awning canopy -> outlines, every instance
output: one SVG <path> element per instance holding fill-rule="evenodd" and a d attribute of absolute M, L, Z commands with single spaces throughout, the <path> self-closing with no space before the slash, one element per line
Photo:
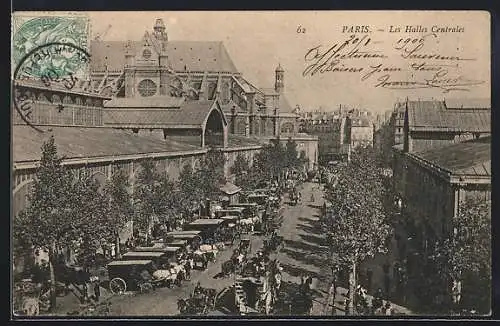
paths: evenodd
<path fill-rule="evenodd" d="M 198 219 L 188 224 L 189 225 L 193 226 L 196 225 L 218 225 L 224 222 L 224 220 L 222 219 Z"/>
<path fill-rule="evenodd" d="M 227 182 L 222 186 L 221 185 L 220 190 L 224 193 L 228 195 L 233 195 L 241 191 L 241 188 L 229 182 Z"/>

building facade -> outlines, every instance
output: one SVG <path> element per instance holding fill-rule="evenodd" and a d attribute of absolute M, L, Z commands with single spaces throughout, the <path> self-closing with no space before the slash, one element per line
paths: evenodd
<path fill-rule="evenodd" d="M 388 167 L 392 166 L 392 148 L 395 144 L 394 132 L 394 128 L 391 123 L 392 111 L 388 111 L 383 115 L 379 115 L 378 119 L 377 124 L 374 124 L 373 133 L 373 146 L 375 150 L 380 156 L 384 162 Z"/>
<path fill-rule="evenodd" d="M 479 139 L 428 150 L 417 153 L 406 153 L 402 151 L 394 151 L 394 178 L 395 192 L 402 201 L 402 214 L 408 218 L 414 225 L 417 232 L 417 238 L 420 244 L 426 250 L 437 240 L 449 235 L 453 228 L 453 221 L 459 212 L 461 202 L 470 197 L 478 197 L 485 200 L 491 200 L 491 166 L 490 145 L 491 139 L 487 138 Z"/>
<path fill-rule="evenodd" d="M 365 117 L 349 117 L 349 121 L 348 125 L 350 128 L 349 132 L 350 134 L 350 143 L 352 148 L 364 148 L 373 146 L 373 124 L 370 120 Z"/>
<path fill-rule="evenodd" d="M 152 32 L 146 31 L 142 39 L 137 41 L 92 41 L 91 46 L 92 60 L 90 86 L 101 94 L 111 94 L 117 98 L 136 99 L 141 101 L 149 97 L 184 97 L 191 101 L 207 102 L 217 99 L 227 122 L 227 133 L 251 137 L 277 137 L 282 133 L 294 135 L 299 132 L 299 114 L 290 106 L 285 94 L 285 70 L 279 65 L 274 71 L 274 89 L 265 89 L 257 87 L 244 78 L 234 65 L 222 42 L 186 41 L 169 40 L 166 28 L 162 20 L 158 18 Z M 108 105 L 114 109 L 129 109 L 129 107 L 117 106 L 114 102 Z M 160 100 L 155 101 L 164 105 L 169 102 Z"/>
<path fill-rule="evenodd" d="M 142 40 L 135 42 L 108 42 L 94 41 L 91 45 L 90 79 L 77 83 L 71 90 L 55 85 L 48 87 L 36 80 L 16 81 L 15 90 L 30 100 L 32 109 L 31 126 L 27 125 L 13 109 L 13 185 L 14 216 L 26 206 L 28 193 L 38 164 L 42 143 L 53 135 L 64 165 L 68 166 L 76 177 L 84 171 L 103 184 L 118 167 L 127 171 L 132 187 L 143 160 L 153 160 L 159 171 L 175 180 L 186 165 L 196 169 L 209 148 L 219 148 L 225 154 L 225 173 L 229 177 L 229 168 L 240 153 L 250 160 L 272 138 L 297 140 L 299 152 L 303 149 L 309 160 L 309 169 L 317 164 L 317 138 L 298 132 L 298 116 L 291 108 L 284 95 L 284 71 L 279 65 L 275 72 L 275 88 L 271 93 L 260 90 L 245 80 L 235 67 L 221 42 L 199 42 L 169 41 L 163 21 L 157 20 L 152 32 L 146 32 Z M 36 131 L 36 127 L 42 128 L 45 132 Z"/>
<path fill-rule="evenodd" d="M 453 230 L 453 221 L 459 211 L 461 202 L 467 198 L 473 196 L 486 200 L 491 200 L 491 161 L 490 110 L 486 108 L 476 109 L 463 108 L 459 109 L 448 109 L 445 102 L 429 101 L 406 102 L 403 143 L 393 146 L 393 171 L 394 191 L 401 201 L 403 214 L 415 227 L 420 245 L 425 249 Z"/>

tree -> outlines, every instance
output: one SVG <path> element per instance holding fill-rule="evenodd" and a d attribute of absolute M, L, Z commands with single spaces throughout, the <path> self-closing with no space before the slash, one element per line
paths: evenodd
<path fill-rule="evenodd" d="M 230 169 L 231 174 L 235 175 L 237 180 L 242 175 L 245 173 L 249 173 L 247 172 L 250 171 L 250 164 L 244 155 L 240 153 L 240 154 L 237 155 L 233 165 Z"/>
<path fill-rule="evenodd" d="M 354 293 L 356 286 L 357 266 L 367 258 L 386 251 L 386 241 L 391 232 L 391 228 L 386 223 L 383 201 L 384 191 L 380 177 L 369 159 L 369 155 L 360 154 L 354 157 L 350 164 L 339 170 L 334 187 L 330 188 L 327 194 L 328 201 L 332 203 L 330 218 L 326 222 L 331 256 L 337 258 L 340 265 L 351 270 L 350 283 L 350 309 L 353 313 Z"/>
<path fill-rule="evenodd" d="M 205 156 L 202 162 L 200 170 L 194 172 L 198 181 L 198 187 L 202 189 L 204 198 L 208 198 L 212 200 L 217 199 L 220 193 L 220 184 L 225 182 L 224 170 L 225 160 L 226 160 L 223 152 L 217 149 L 210 149 Z"/>
<path fill-rule="evenodd" d="M 487 314 L 491 308 L 490 298 L 486 294 L 491 292 L 491 200 L 480 199 L 476 197 L 472 197 L 465 200 L 460 206 L 458 215 L 453 219 L 454 232 L 438 242 L 434 252 L 431 257 L 436 266 L 436 270 L 440 272 L 440 276 L 444 284 L 463 284 L 463 292 L 455 294 L 461 296 L 464 300 L 457 300 L 456 304 L 467 310 L 475 309 Z"/>
<path fill-rule="evenodd" d="M 58 156 L 54 138 L 52 135 L 42 146 L 42 153 L 39 167 L 37 169 L 32 191 L 28 197 L 30 205 L 19 216 L 14 219 L 14 236 L 27 246 L 31 246 L 49 249 L 49 265 L 51 285 L 50 309 L 54 309 L 56 301 L 56 294 L 55 290 L 56 278 L 54 267 L 57 257 L 57 249 L 69 246 L 72 241 L 79 238 L 92 238 L 95 234 L 95 217 L 92 213 L 93 203 L 88 202 L 91 197 L 90 192 L 97 189 L 85 189 L 85 185 L 80 182 L 74 183 L 72 174 L 62 165 L 62 159 Z"/>
<path fill-rule="evenodd" d="M 119 230 L 134 216 L 134 208 L 132 202 L 132 197 L 129 191 L 130 185 L 126 172 L 122 169 L 116 169 L 112 175 L 111 180 L 108 181 L 104 189 L 106 197 L 109 203 L 109 221 L 106 225 L 110 227 L 106 232 L 112 234 L 116 242 L 117 253 L 120 253 Z"/>
<path fill-rule="evenodd" d="M 180 208 L 184 213 L 188 213 L 192 210 L 194 205 L 198 205 L 203 198 L 203 190 L 198 183 L 197 177 L 189 165 L 185 165 L 180 173 L 178 184 L 179 192 L 183 197 L 180 203 L 181 207 Z"/>
<path fill-rule="evenodd" d="M 148 235 L 152 226 L 152 221 L 153 219 L 165 214 L 168 203 L 167 199 L 163 197 L 165 185 L 165 176 L 160 175 L 155 166 L 153 160 L 146 160 L 141 163 L 141 167 L 134 192 L 134 204 L 136 211 L 136 222 L 138 229 L 144 231 Z"/>
<path fill-rule="evenodd" d="M 287 141 L 285 145 L 284 157 L 285 163 L 285 167 L 289 169 L 293 169 L 298 168 L 300 167 L 301 163 L 299 159 L 299 154 L 297 148 L 297 144 L 293 139 L 292 141 L 291 136 Z"/>
<path fill-rule="evenodd" d="M 255 173 L 261 176 L 261 180 L 271 180 L 280 179 L 283 171 L 286 165 L 286 158 L 285 150 L 281 143 L 279 139 L 272 139 L 269 144 L 264 145 L 260 151 L 256 155 L 254 159 L 253 169 Z"/>
<path fill-rule="evenodd" d="M 259 176 L 251 166 L 249 162 L 244 155 L 238 154 L 235 160 L 234 165 L 230 168 L 232 174 L 235 175 L 235 180 L 236 184 L 244 189 L 251 189 L 256 187 L 258 182 L 260 181 Z"/>
<path fill-rule="evenodd" d="M 80 238 L 84 241 L 80 246 L 79 254 L 77 260 L 82 266 L 91 266 L 95 253 L 101 239 L 106 238 L 110 238 L 109 230 L 113 221 L 109 221 L 110 212 L 110 208 L 105 194 L 99 191 L 100 185 L 90 174 L 84 171 L 80 173 L 79 177 L 73 184 L 71 192 L 68 196 L 71 200 L 72 205 L 70 209 L 72 213 L 73 219 L 72 229 L 65 234 L 66 239 L 61 239 L 66 243 L 71 243 L 75 240 Z"/>

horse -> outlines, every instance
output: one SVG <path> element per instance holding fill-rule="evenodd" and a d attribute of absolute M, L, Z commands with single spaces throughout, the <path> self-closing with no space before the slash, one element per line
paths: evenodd
<path fill-rule="evenodd" d="M 310 315 L 313 304 L 312 299 L 309 295 L 298 295 L 300 296 L 294 298 L 294 299 L 291 304 L 293 314 L 304 315 Z"/>
<path fill-rule="evenodd" d="M 34 297 L 28 297 L 23 300 L 22 307 L 22 311 L 24 315 L 29 316 L 35 316 L 39 315 L 40 312 L 39 299 Z"/>
<path fill-rule="evenodd" d="M 177 306 L 179 311 L 181 315 L 188 315 L 193 313 L 194 312 L 189 302 L 189 300 L 182 299 L 178 299 L 177 302 Z"/>
<path fill-rule="evenodd" d="M 208 312 L 205 310 L 215 308 L 217 292 L 215 289 L 203 288 L 201 294 L 202 292 L 202 297 L 204 300 L 204 306 L 203 313 L 204 313 Z"/>

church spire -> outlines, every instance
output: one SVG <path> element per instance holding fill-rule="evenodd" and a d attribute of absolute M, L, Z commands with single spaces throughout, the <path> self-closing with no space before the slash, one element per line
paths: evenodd
<path fill-rule="evenodd" d="M 280 64 L 279 64 L 275 71 L 275 91 L 278 93 L 282 93 L 284 90 L 284 70 L 281 66 Z"/>
<path fill-rule="evenodd" d="M 158 20 L 157 18 L 153 29 L 153 34 L 155 38 L 161 41 L 168 41 L 168 36 L 166 32 L 166 27 L 163 21 L 163 19 L 159 18 Z"/>

